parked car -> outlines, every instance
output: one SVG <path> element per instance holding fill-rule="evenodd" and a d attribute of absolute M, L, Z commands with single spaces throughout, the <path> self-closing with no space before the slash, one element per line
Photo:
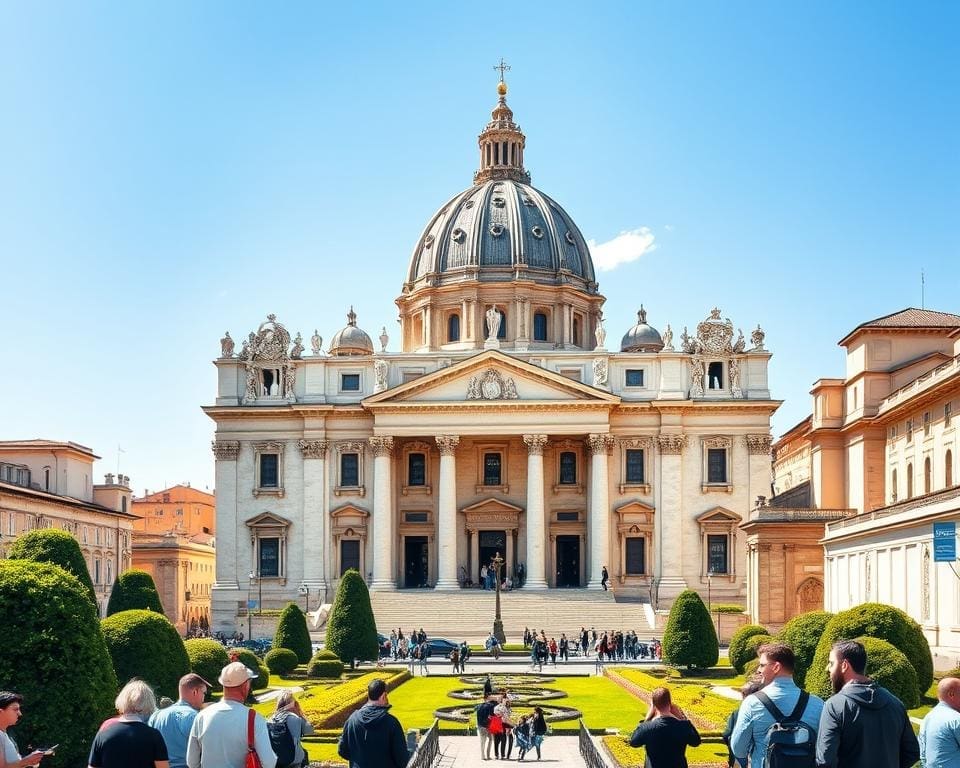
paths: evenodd
<path fill-rule="evenodd" d="M 427 642 L 432 657 L 440 657 L 444 658 L 448 657 L 452 650 L 459 648 L 459 643 L 443 638 L 428 637 Z"/>

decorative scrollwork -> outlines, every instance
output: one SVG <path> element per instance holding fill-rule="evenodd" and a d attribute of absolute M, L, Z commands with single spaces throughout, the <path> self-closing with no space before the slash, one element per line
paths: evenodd
<path fill-rule="evenodd" d="M 681 433 L 679 434 L 662 434 L 657 436 L 657 442 L 661 454 L 668 454 L 677 455 L 682 454 L 687 444 L 687 436 Z"/>
<path fill-rule="evenodd" d="M 211 446 L 216 460 L 236 460 L 240 450 L 240 445 L 239 441 L 212 441 Z"/>

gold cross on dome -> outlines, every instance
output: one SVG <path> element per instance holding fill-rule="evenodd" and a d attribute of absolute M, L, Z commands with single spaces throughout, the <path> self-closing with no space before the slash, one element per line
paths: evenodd
<path fill-rule="evenodd" d="M 504 71 L 510 71 L 511 67 L 505 63 L 504 59 L 501 57 L 499 64 L 494 66 L 494 70 L 499 70 L 500 74 L 500 82 L 504 82 Z"/>

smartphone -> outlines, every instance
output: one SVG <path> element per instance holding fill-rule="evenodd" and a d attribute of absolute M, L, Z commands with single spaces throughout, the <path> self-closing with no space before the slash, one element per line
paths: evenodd
<path fill-rule="evenodd" d="M 44 753 L 42 754 L 48 755 L 53 754 L 59 745 L 60 744 L 56 744 L 49 747 L 39 747 L 35 750 Z"/>

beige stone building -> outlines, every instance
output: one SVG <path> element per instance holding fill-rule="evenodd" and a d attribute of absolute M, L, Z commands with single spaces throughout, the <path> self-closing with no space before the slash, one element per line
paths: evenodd
<path fill-rule="evenodd" d="M 5 557 L 11 543 L 24 532 L 40 528 L 58 528 L 68 531 L 77 539 L 89 569 L 102 615 L 105 611 L 116 575 L 130 566 L 132 529 L 135 517 L 130 509 L 131 493 L 127 476 L 107 474 L 103 484 L 93 483 L 93 464 L 99 458 L 88 448 L 77 443 L 46 440 L 0 441 L 0 554 Z"/>
<path fill-rule="evenodd" d="M 779 405 L 767 388 L 768 351 L 759 325 L 748 340 L 717 308 L 677 339 L 668 323 L 661 334 L 640 308 L 636 324 L 625 322 L 610 350 L 601 296 L 587 243 L 567 212 L 533 185 L 522 161 L 526 138 L 514 121 L 501 81 L 498 102 L 479 140 L 480 165 L 471 187 L 453 196 L 431 217 L 416 244 L 398 297 L 400 351 L 390 351 L 386 328 L 377 349 L 352 310 L 324 353 L 320 335 L 292 335 L 273 314 L 247 335 L 238 354 L 228 333 L 221 342 L 215 403 L 203 409 L 216 424 L 217 572 L 213 592 L 214 629 L 231 631 L 247 598 L 277 607 L 309 590 L 309 604 L 328 598 L 344 570 L 357 567 L 375 591 L 411 589 L 460 590 L 478 582 L 481 568 L 498 552 L 506 559 L 506 573 L 530 590 L 599 589 L 604 565 L 613 588 L 664 608 L 687 586 L 706 592 L 710 573 L 714 600 L 739 601 L 746 597 L 746 550 L 740 526 L 757 495 L 770 495 L 770 417 Z"/>

